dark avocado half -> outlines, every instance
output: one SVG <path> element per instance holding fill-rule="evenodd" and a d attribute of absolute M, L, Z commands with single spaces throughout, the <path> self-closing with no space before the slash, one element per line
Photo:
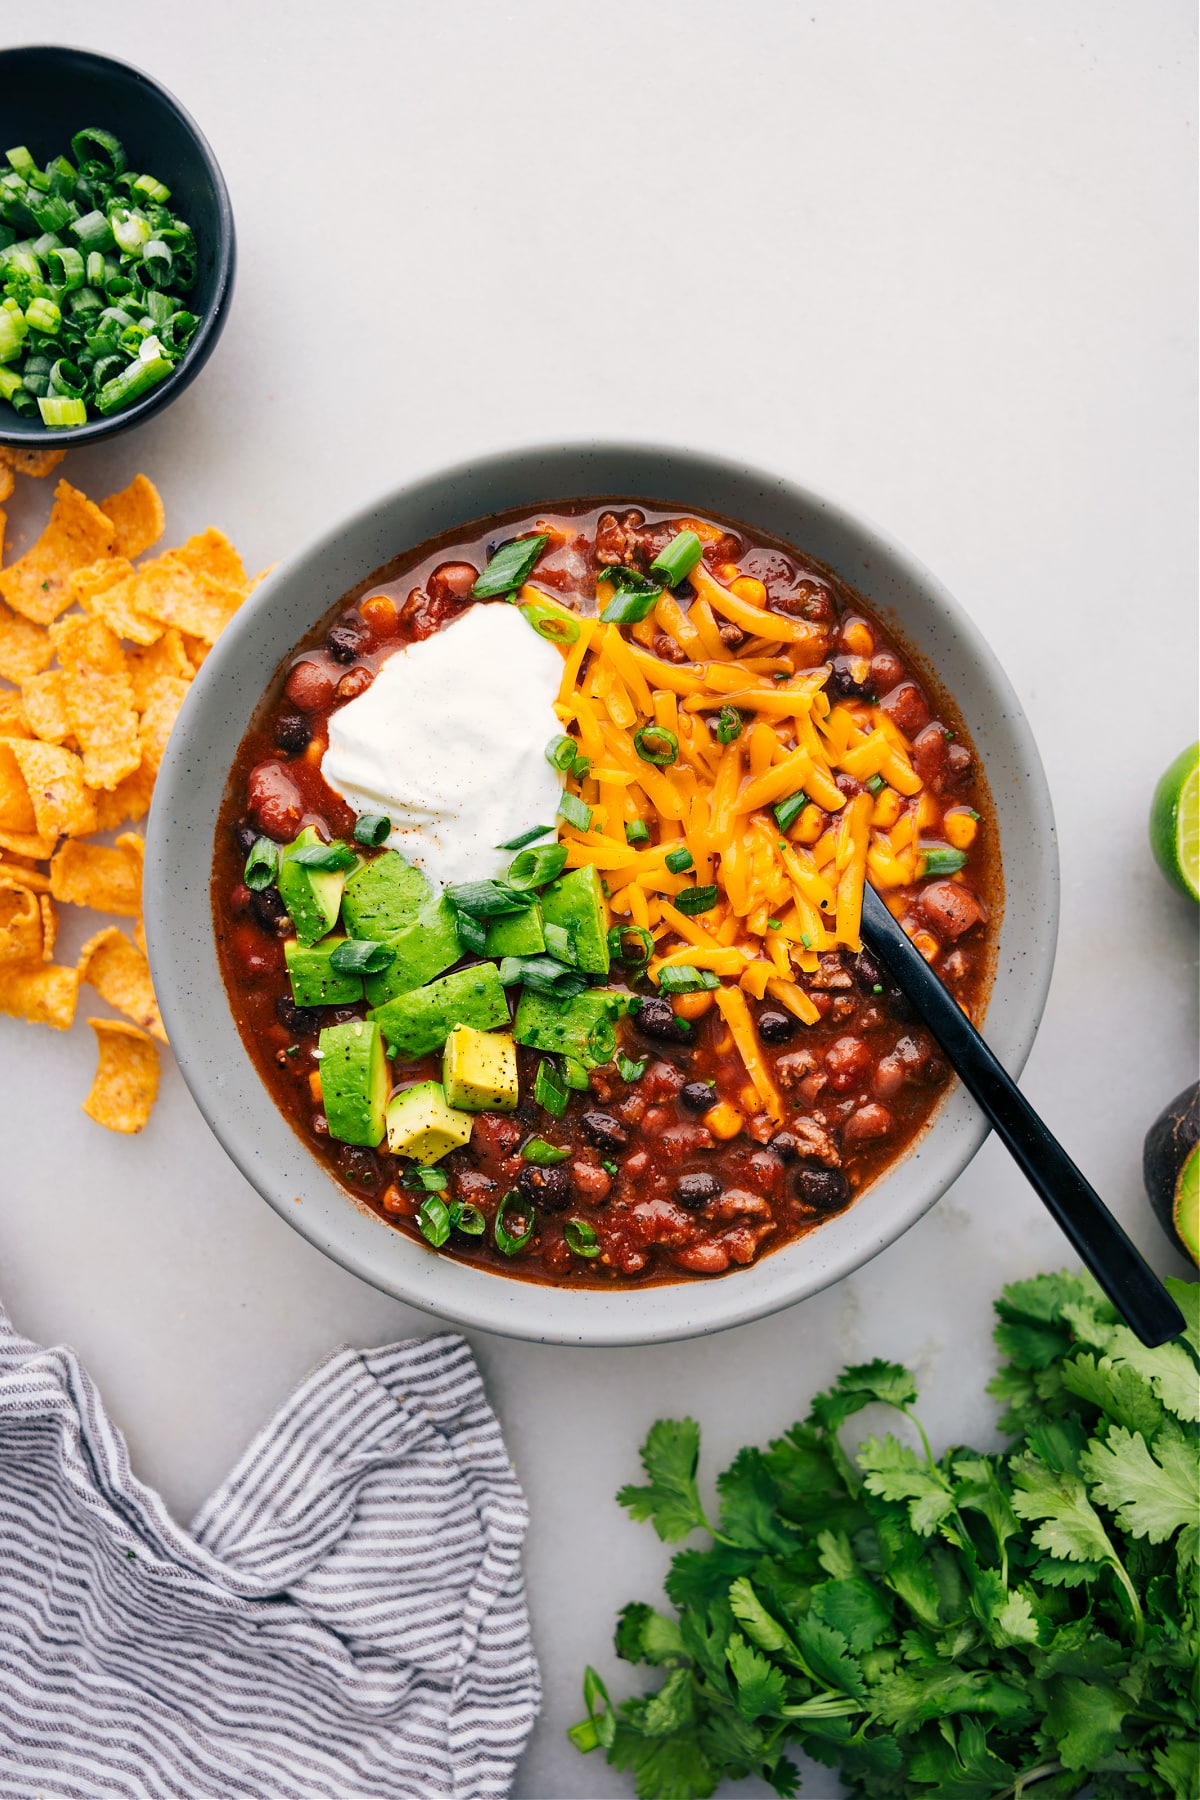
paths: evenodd
<path fill-rule="evenodd" d="M 1144 1142 L 1143 1172 L 1146 1189 L 1159 1221 L 1185 1255 L 1200 1266 L 1200 1083 L 1195 1083 L 1178 1095 L 1164 1110 L 1148 1132 Z"/>

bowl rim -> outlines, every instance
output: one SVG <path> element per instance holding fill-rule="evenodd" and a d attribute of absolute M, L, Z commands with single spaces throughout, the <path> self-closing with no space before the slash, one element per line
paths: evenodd
<path fill-rule="evenodd" d="M 35 56 L 67 56 L 87 63 L 98 72 L 117 71 L 133 77 L 156 94 L 189 135 L 215 195 L 218 217 L 214 298 L 183 358 L 171 374 L 134 405 L 113 416 L 70 427 L 48 428 L 39 419 L 9 423 L 0 413 L 0 447 L 29 451 L 66 449 L 103 440 L 150 418 L 186 389 L 207 362 L 225 324 L 236 275 L 236 228 L 227 186 L 216 156 L 196 121 L 172 92 L 138 66 L 93 50 L 72 45 L 28 44 L 0 47 L 0 80 L 9 61 Z"/>
<path fill-rule="evenodd" d="M 383 490 L 281 559 L 217 640 L 192 684 L 163 759 L 147 826 L 144 907 L 148 955 L 167 1033 L 186 1083 L 210 1128 L 247 1180 L 288 1224 L 349 1272 L 407 1304 L 462 1326 L 535 1342 L 604 1347 L 665 1342 L 715 1333 L 787 1309 L 853 1273 L 914 1226 L 962 1173 L 989 1135 L 989 1124 L 955 1081 L 921 1134 L 846 1212 L 741 1272 L 602 1294 L 515 1279 L 423 1251 L 337 1185 L 265 1091 L 228 1006 L 212 933 L 209 896 L 213 818 L 206 813 L 202 889 L 208 929 L 194 975 L 220 992 L 217 1029 L 225 1055 L 209 1057 L 200 1042 L 205 1035 L 188 1008 L 189 984 L 169 920 L 172 886 L 178 879 L 177 844 L 186 830 L 167 809 L 176 800 L 187 803 L 195 787 L 188 774 L 191 731 L 193 723 L 238 657 L 242 638 L 276 595 L 283 595 L 308 561 L 369 529 L 376 515 L 469 479 L 479 483 L 495 470 L 577 458 L 657 459 L 685 471 L 758 482 L 798 509 L 820 513 L 925 594 L 982 671 L 999 713 L 1021 746 L 1023 781 L 1043 828 L 1036 859 L 1037 902 L 1044 929 L 1019 991 L 1006 1000 L 1007 1043 L 994 1047 L 1011 1076 L 1018 1078 L 1035 1040 L 1053 973 L 1059 914 L 1059 870 L 1053 810 L 1045 774 L 1028 721 L 1004 670 L 971 616 L 922 563 L 873 521 L 808 485 L 716 451 L 641 440 L 528 440 L 429 470 Z M 232 1053 L 308 1165 L 346 1208 L 334 1233 L 296 1200 L 292 1179 L 262 1165 L 256 1145 L 232 1126 L 222 1105 Z M 798 1267 L 791 1280 L 781 1276 L 789 1252 L 828 1233 L 884 1191 L 894 1172 L 919 1162 L 943 1124 L 958 1134 L 920 1194 L 884 1226 L 878 1214 L 840 1253 L 825 1257 L 817 1275 Z M 379 1236 L 354 1232 L 351 1215 L 416 1251 L 412 1274 L 380 1270 Z M 698 1301 L 682 1318 L 656 1318 L 655 1297 L 684 1292 Z M 568 495 L 550 482 L 530 505 Z M 278 652 L 273 668 L 308 626 L 301 625 Z M 558 1301 L 541 1314 L 532 1297 L 548 1295 Z M 780 1277 L 751 1285 L 747 1278 L 765 1269 Z M 258 688 L 238 733 L 238 741 L 262 695 Z M 366 568 L 341 591 L 374 572 Z M 999 968 L 988 1000 L 995 1000 Z"/>

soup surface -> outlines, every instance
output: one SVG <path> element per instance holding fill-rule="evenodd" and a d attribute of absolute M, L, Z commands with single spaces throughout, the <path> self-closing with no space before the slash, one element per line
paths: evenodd
<path fill-rule="evenodd" d="M 405 555 L 346 598 L 282 665 L 234 759 L 215 849 L 212 895 L 221 966 L 238 1028 L 272 1098 L 335 1177 L 391 1224 L 437 1251 L 524 1278 L 590 1287 L 719 1276 L 805 1234 L 852 1202 L 924 1128 L 950 1076 L 944 1061 L 857 936 L 863 883 L 869 879 L 971 1017 L 981 1017 L 1002 893 L 990 799 L 964 721 L 858 594 L 802 552 L 734 523 L 634 501 L 581 501 L 478 523 Z"/>

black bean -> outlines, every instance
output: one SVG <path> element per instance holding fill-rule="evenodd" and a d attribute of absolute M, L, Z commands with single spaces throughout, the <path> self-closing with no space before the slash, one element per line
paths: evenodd
<path fill-rule="evenodd" d="M 316 1036 L 321 1029 L 322 1017 L 319 1009 L 297 1006 L 289 995 L 285 994 L 278 997 L 276 1001 L 276 1010 L 278 1018 L 285 1028 L 299 1036 Z"/>
<path fill-rule="evenodd" d="M 865 681 L 856 680 L 853 665 L 863 659 L 852 657 L 839 657 L 834 659 L 828 686 L 839 698 L 852 698 L 875 699 L 873 684 L 869 676 Z"/>
<path fill-rule="evenodd" d="M 257 921 L 265 930 L 278 931 L 288 918 L 287 910 L 276 887 L 271 886 L 251 894 L 250 907 Z"/>
<path fill-rule="evenodd" d="M 799 1147 L 797 1139 L 792 1132 L 782 1131 L 775 1134 L 770 1140 L 770 1146 L 784 1162 L 793 1160 L 799 1152 Z"/>
<path fill-rule="evenodd" d="M 764 1043 L 772 1045 L 784 1043 L 793 1036 L 797 1028 L 797 1020 L 793 1015 L 782 1010 L 768 1009 L 759 1014 L 756 1023 L 759 1036 Z"/>
<path fill-rule="evenodd" d="M 380 1173 L 374 1152 L 367 1148 L 341 1144 L 337 1152 L 337 1164 L 342 1177 L 353 1186 L 372 1192 L 379 1186 Z"/>
<path fill-rule="evenodd" d="M 594 1111 L 585 1113 L 581 1117 L 580 1124 L 585 1135 L 597 1148 L 608 1150 L 620 1150 L 628 1144 L 628 1132 L 614 1117 L 602 1112 Z"/>
<path fill-rule="evenodd" d="M 902 1023 L 912 1022 L 917 1016 L 916 1011 L 907 997 L 899 987 L 888 986 L 883 998 L 894 1019 Z"/>
<path fill-rule="evenodd" d="M 696 1172 L 680 1175 L 675 1184 L 675 1196 L 680 1204 L 690 1209 L 698 1208 L 715 1199 L 722 1191 L 719 1179 L 710 1172 Z"/>
<path fill-rule="evenodd" d="M 260 834 L 248 821 L 241 821 L 234 828 L 234 838 L 236 846 L 243 856 L 248 856 Z"/>
<path fill-rule="evenodd" d="M 568 1164 L 559 1164 L 545 1167 L 525 1162 L 517 1179 L 518 1189 L 527 1201 L 552 1212 L 560 1212 L 569 1205 L 571 1198 L 571 1184 Z"/>
<path fill-rule="evenodd" d="M 796 1190 L 800 1198 L 808 1205 L 821 1210 L 832 1211 L 841 1208 L 849 1197 L 849 1185 L 845 1175 L 839 1170 L 804 1165 L 797 1173 L 795 1180 Z"/>
<path fill-rule="evenodd" d="M 691 1033 L 689 1021 L 678 1019 L 668 1000 L 660 996 L 653 996 L 642 999 L 635 1017 L 636 1028 L 648 1037 L 675 1042 L 690 1041 Z"/>
<path fill-rule="evenodd" d="M 363 638 L 361 633 L 352 627 L 345 625 L 335 625 L 326 635 L 326 646 L 330 655 L 339 663 L 348 664 L 355 662 L 363 646 Z"/>
<path fill-rule="evenodd" d="M 283 714 L 276 721 L 274 740 L 277 747 L 288 753 L 295 754 L 303 751 L 307 746 L 311 737 L 311 730 L 306 720 L 299 714 Z"/>
<path fill-rule="evenodd" d="M 875 957 L 869 952 L 864 950 L 853 957 L 852 966 L 855 979 L 863 990 L 868 993 L 874 992 L 883 985 L 883 972 Z"/>
<path fill-rule="evenodd" d="M 718 1099 L 717 1091 L 712 1084 L 698 1081 L 686 1083 L 680 1092 L 679 1099 L 682 1105 L 690 1111 L 699 1112 L 706 1111 L 716 1104 Z"/>

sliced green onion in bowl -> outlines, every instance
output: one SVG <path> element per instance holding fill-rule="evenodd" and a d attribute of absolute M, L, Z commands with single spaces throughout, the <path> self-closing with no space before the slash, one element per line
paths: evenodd
<path fill-rule="evenodd" d="M 678 533 L 650 563 L 651 572 L 661 575 L 666 586 L 674 588 L 686 577 L 701 559 L 704 550 L 696 532 L 685 530 Z"/>
<path fill-rule="evenodd" d="M 558 961 L 571 968 L 578 968 L 579 960 L 573 935 L 567 928 L 552 921 L 546 921 L 542 927 L 547 951 Z"/>
<path fill-rule="evenodd" d="M 505 957 L 501 963 L 500 978 L 502 985 L 512 985 L 515 981 L 535 991 L 565 1000 L 573 998 L 588 985 L 586 976 L 553 956 L 545 955 L 533 955 L 522 957 Z"/>
<path fill-rule="evenodd" d="M 561 1118 L 565 1113 L 569 1097 L 567 1089 L 559 1079 L 553 1064 L 547 1059 L 542 1059 L 537 1070 L 534 1087 L 534 1101 L 555 1118 Z"/>
<path fill-rule="evenodd" d="M 61 428 L 84 424 L 87 420 L 86 402 L 81 398 L 71 398 L 58 394 L 38 398 L 38 409 L 43 423 L 50 427 Z"/>
<path fill-rule="evenodd" d="M 550 740 L 546 747 L 545 754 L 546 760 L 561 773 L 566 773 L 571 769 L 578 755 L 578 745 L 573 738 L 565 734 L 560 734 Z"/>
<path fill-rule="evenodd" d="M 471 1203 L 459 1201 L 450 1206 L 450 1227 L 472 1237 L 482 1236 L 485 1232 L 487 1221 L 482 1211 Z"/>
<path fill-rule="evenodd" d="M 603 623 L 637 623 L 648 617 L 662 594 L 662 585 L 625 566 L 615 565 L 600 571 L 596 580 L 608 582 L 614 589 L 613 597 L 606 605 L 600 615 Z"/>
<path fill-rule="evenodd" d="M 954 848 L 938 846 L 920 846 L 919 877 L 952 875 L 958 872 L 966 865 L 968 858 L 964 851 Z"/>
<path fill-rule="evenodd" d="M 488 918 L 525 911 L 535 902 L 532 893 L 518 891 L 505 883 L 486 879 L 448 887 L 445 893 L 457 911 L 478 918 Z"/>
<path fill-rule="evenodd" d="M 575 1254 L 588 1259 L 596 1258 L 600 1253 L 600 1247 L 596 1233 L 593 1227 L 585 1221 L 577 1219 L 569 1219 L 564 1226 L 564 1237 L 569 1249 Z"/>
<path fill-rule="evenodd" d="M 565 616 L 560 609 L 528 602 L 519 608 L 522 615 L 539 636 L 560 647 L 569 646 L 579 640 L 580 626 L 578 620 Z"/>
<path fill-rule="evenodd" d="M 638 728 L 633 735 L 633 741 L 636 752 L 641 759 L 658 767 L 667 767 L 674 763 L 678 754 L 678 739 L 675 733 L 657 724 L 648 723 Z"/>
<path fill-rule="evenodd" d="M 450 1212 L 444 1200 L 435 1192 L 426 1197 L 419 1210 L 417 1221 L 421 1233 L 434 1248 L 441 1248 L 449 1238 L 451 1226 Z"/>
<path fill-rule="evenodd" d="M 471 598 L 484 599 L 506 595 L 520 588 L 527 579 L 549 540 L 547 534 L 540 534 L 530 538 L 512 540 L 499 548 L 471 589 Z"/>
<path fill-rule="evenodd" d="M 350 939 L 334 947 L 330 954 L 330 966 L 339 973 L 356 974 L 374 974 L 384 972 L 395 960 L 397 951 L 391 946 L 379 940 Z"/>
<path fill-rule="evenodd" d="M 710 910 L 717 903 L 719 891 L 716 885 L 688 887 L 674 897 L 673 903 L 679 912 L 689 916 L 700 914 Z"/>
<path fill-rule="evenodd" d="M 715 735 L 720 743 L 728 744 L 740 737 L 744 724 L 742 716 L 733 705 L 724 705 L 719 710 L 715 725 Z"/>
<path fill-rule="evenodd" d="M 384 843 L 390 835 L 392 828 L 392 822 L 386 815 L 366 813 L 357 816 L 353 830 L 354 842 L 367 846 L 378 846 Z"/>
<path fill-rule="evenodd" d="M 495 847 L 499 849 L 517 851 L 521 850 L 541 837 L 551 834 L 557 828 L 551 826 L 536 826 Z"/>
<path fill-rule="evenodd" d="M 632 967 L 640 967 L 649 962 L 654 950 L 654 941 L 648 929 L 632 924 L 617 924 L 608 929 L 607 944 L 610 957 Z"/>
<path fill-rule="evenodd" d="M 679 965 L 660 969 L 657 976 L 660 991 L 664 993 L 685 993 L 720 988 L 719 979 L 710 970 L 702 970 L 690 965 Z"/>
<path fill-rule="evenodd" d="M 415 1178 L 418 1184 L 427 1192 L 442 1192 L 448 1187 L 448 1178 L 444 1171 L 433 1167 L 418 1167 L 415 1171 Z"/>
<path fill-rule="evenodd" d="M 357 858 L 351 847 L 342 840 L 334 840 L 330 843 L 307 845 L 298 850 L 288 852 L 288 860 L 300 866 L 322 872 L 346 871 L 355 866 Z"/>
<path fill-rule="evenodd" d="M 690 850 L 685 846 L 669 852 L 665 859 L 665 866 L 668 871 L 676 874 L 685 872 L 694 866 L 694 859 Z"/>
<path fill-rule="evenodd" d="M 808 803 L 808 795 L 802 790 L 775 804 L 773 810 L 774 816 L 780 830 L 786 831 Z"/>
<path fill-rule="evenodd" d="M 505 1194 L 496 1211 L 493 1226 L 494 1240 L 497 1248 L 505 1255 L 515 1255 L 525 1248 L 533 1237 L 536 1224 L 535 1208 L 514 1188 Z M 510 1232 L 509 1225 L 510 1218 L 518 1228 Z"/>
<path fill-rule="evenodd" d="M 485 955 L 488 937 L 488 929 L 484 920 L 463 912 L 457 912 L 455 916 L 456 929 L 460 941 L 465 950 L 479 956 Z"/>
<path fill-rule="evenodd" d="M 533 849 L 523 849 L 511 862 L 506 873 L 506 881 L 511 888 L 518 891 L 536 888 L 544 885 L 557 877 L 565 867 L 567 859 L 567 848 L 564 844 L 557 843 Z"/>
<path fill-rule="evenodd" d="M 574 794 L 564 791 L 561 797 L 558 810 L 561 817 L 578 830 L 586 832 L 590 829 L 592 818 L 592 808 Z"/>
<path fill-rule="evenodd" d="M 590 1091 L 590 1082 L 587 1067 L 580 1059 L 564 1054 L 563 1061 L 564 1076 L 568 1088 L 577 1091 Z"/>
<path fill-rule="evenodd" d="M 278 874 L 279 848 L 275 841 L 260 835 L 252 846 L 245 863 L 243 873 L 244 884 L 253 891 L 261 891 L 274 884 Z"/>
<path fill-rule="evenodd" d="M 520 1152 L 522 1159 L 540 1167 L 549 1167 L 554 1166 L 568 1159 L 571 1154 L 570 1149 L 554 1145 L 539 1137 L 534 1137 L 523 1146 Z"/>
<path fill-rule="evenodd" d="M 649 828 L 645 821 L 639 819 L 625 823 L 625 830 L 626 841 L 629 846 L 650 842 L 650 833 Z"/>

